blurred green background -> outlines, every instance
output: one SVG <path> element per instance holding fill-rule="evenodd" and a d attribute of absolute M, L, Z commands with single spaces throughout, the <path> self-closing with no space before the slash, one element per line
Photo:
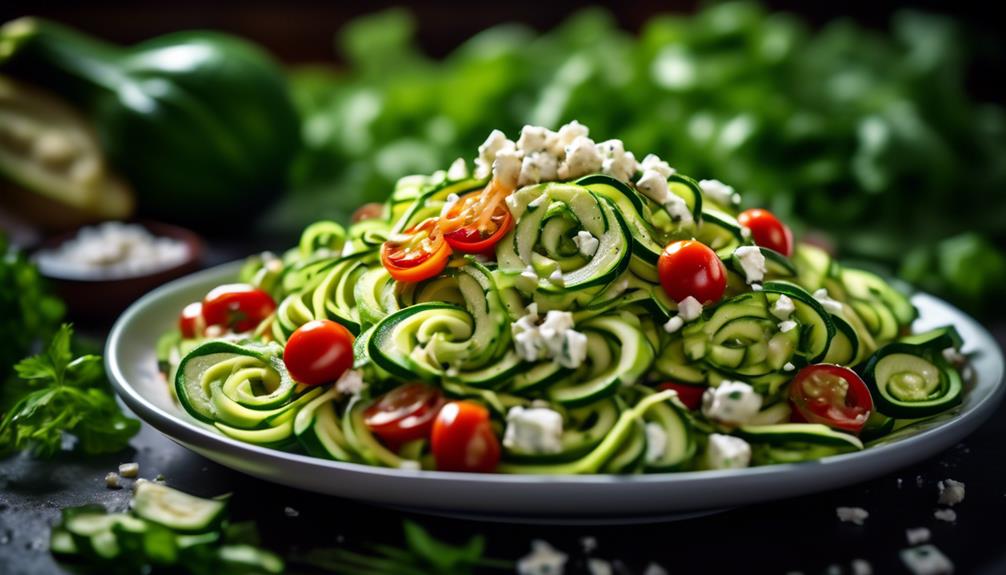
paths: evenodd
<path fill-rule="evenodd" d="M 638 158 L 652 151 L 692 177 L 720 179 L 741 191 L 748 206 L 766 206 L 788 220 L 798 232 L 833 246 L 843 258 L 868 260 L 924 289 L 944 296 L 975 313 L 1001 313 L 992 298 L 1006 287 L 1006 116 L 989 77 L 975 79 L 975 58 L 1001 78 L 1002 44 L 966 12 L 963 18 L 909 9 L 890 10 L 892 17 L 835 18 L 821 10 L 794 5 L 802 14 L 742 2 L 711 4 L 689 12 L 662 14 L 653 6 L 630 5 L 632 25 L 626 28 L 626 13 L 598 8 L 570 10 L 557 25 L 537 28 L 514 23 L 497 6 L 471 21 L 481 29 L 455 47 L 427 8 L 390 8 L 357 17 L 347 24 L 314 23 L 310 28 L 334 32 L 334 49 L 326 64 L 287 63 L 286 74 L 301 126 L 301 148 L 290 164 L 288 182 L 266 214 L 225 233 L 263 234 L 288 244 L 305 224 L 322 217 L 343 220 L 362 202 L 384 200 L 397 177 L 443 169 L 456 157 L 471 159 L 489 131 L 498 127 L 514 137 L 525 122 L 554 128 L 574 118 L 588 125 L 595 138 L 621 137 Z M 305 59 L 290 47 L 303 45 L 289 36 L 305 15 L 297 11 L 285 37 L 281 22 L 273 25 L 268 48 L 290 61 Z M 261 5 L 249 6 L 249 28 L 262 29 Z M 168 215 L 177 222 L 190 223 L 175 211 Z M 450 19 L 452 13 L 441 6 L 436 14 Z M 145 189 L 136 189 L 142 208 Z"/>

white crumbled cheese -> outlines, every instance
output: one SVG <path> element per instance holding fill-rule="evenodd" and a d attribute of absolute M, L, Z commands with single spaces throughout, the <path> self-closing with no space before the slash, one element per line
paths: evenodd
<path fill-rule="evenodd" d="M 616 139 L 612 139 L 597 144 L 598 151 L 602 158 L 602 172 L 624 182 L 629 182 L 637 169 L 637 163 L 633 154 L 624 150 L 624 143 L 620 140 Z"/>
<path fill-rule="evenodd" d="M 557 550 L 544 540 L 536 539 L 531 542 L 532 546 L 531 553 L 518 560 L 516 568 L 518 575 L 563 575 L 568 556 Z"/>
<path fill-rule="evenodd" d="M 603 161 L 593 141 L 585 136 L 579 136 L 565 147 L 565 156 L 557 171 L 558 178 L 562 180 L 569 180 L 600 171 L 602 167 Z"/>
<path fill-rule="evenodd" d="M 451 193 L 445 200 L 440 213 L 440 217 L 445 217 L 459 200 L 461 198 L 455 193 Z M 351 242 L 347 242 L 347 245 L 351 245 Z"/>
<path fill-rule="evenodd" d="M 741 246 L 736 249 L 733 254 L 734 257 L 740 265 L 746 277 L 746 283 L 751 284 L 763 281 L 766 273 L 766 262 L 765 257 L 757 246 Z"/>
<path fill-rule="evenodd" d="M 468 177 L 468 168 L 465 159 L 459 157 L 450 165 L 446 173 L 448 180 L 460 180 Z"/>
<path fill-rule="evenodd" d="M 751 286 L 752 291 L 761 291 L 763 290 L 763 286 L 758 283 L 754 283 L 756 284 L 751 284 L 750 288 Z"/>
<path fill-rule="evenodd" d="M 351 396 L 358 396 L 362 391 L 364 384 L 361 371 L 350 369 L 343 373 L 341 377 L 337 381 L 335 387 L 338 393 Z"/>
<path fill-rule="evenodd" d="M 900 555 L 902 562 L 913 575 L 951 575 L 954 571 L 954 565 L 939 549 L 932 545 L 925 545 L 901 550 Z"/>
<path fill-rule="evenodd" d="M 587 565 L 590 575 L 612 575 L 613 572 L 612 564 L 605 560 L 597 558 L 591 558 L 587 560 Z"/>
<path fill-rule="evenodd" d="M 660 565 L 656 563 L 651 562 L 645 568 L 642 575 L 668 575 L 668 571 Z"/>
<path fill-rule="evenodd" d="M 919 527 L 917 528 L 910 528 L 906 530 L 906 539 L 909 545 L 917 545 L 928 542 L 931 537 L 931 533 L 929 529 L 925 527 Z"/>
<path fill-rule="evenodd" d="M 515 284 L 517 288 L 525 292 L 533 292 L 537 287 L 539 282 L 539 278 L 534 268 L 529 264 L 519 275 L 515 281 Z"/>
<path fill-rule="evenodd" d="M 943 357 L 950 363 L 957 366 L 964 365 L 967 361 L 966 355 L 961 354 L 955 347 L 949 347 L 942 350 Z"/>
<path fill-rule="evenodd" d="M 581 546 L 584 552 L 588 554 L 593 553 L 597 549 L 598 545 L 597 539 L 592 536 L 585 536 L 580 539 Z"/>
<path fill-rule="evenodd" d="M 869 512 L 862 508 L 858 507 L 838 507 L 836 510 L 836 514 L 839 520 L 843 522 L 852 523 L 856 525 L 863 525 L 865 521 L 869 516 Z"/>
<path fill-rule="evenodd" d="M 476 177 L 483 178 L 488 177 L 491 173 L 494 162 L 498 153 L 504 150 L 515 151 L 516 147 L 514 143 L 506 138 L 505 134 L 499 130 L 493 130 L 482 145 L 479 146 L 478 151 L 479 155 L 475 162 L 476 169 L 475 172 Z"/>
<path fill-rule="evenodd" d="M 75 278 L 122 278 L 139 276 L 170 268 L 184 263 L 190 256 L 190 250 L 184 242 L 173 238 L 156 236 L 140 225 L 112 221 L 82 228 L 74 237 L 63 242 L 56 248 L 39 250 L 34 257 L 43 273 L 54 277 Z"/>
<path fill-rule="evenodd" d="M 701 316 L 703 308 L 702 304 L 697 299 L 692 296 L 689 296 L 677 304 L 678 315 L 686 323 L 697 319 Z"/>
<path fill-rule="evenodd" d="M 693 222 L 693 216 L 686 203 L 682 198 L 672 193 L 668 193 L 663 206 L 673 222 L 687 225 Z"/>
<path fill-rule="evenodd" d="M 791 362 L 786 362 L 783 367 L 784 372 L 790 372 L 795 370 L 795 365 Z"/>
<path fill-rule="evenodd" d="M 526 154 L 533 152 L 547 151 L 554 140 L 558 139 L 559 135 L 544 127 L 528 125 L 524 125 L 516 144 L 517 149 L 522 151 Z"/>
<path fill-rule="evenodd" d="M 645 170 L 636 182 L 636 189 L 658 204 L 663 205 L 670 201 L 670 193 L 666 177 L 654 170 Z"/>
<path fill-rule="evenodd" d="M 292 507 L 286 506 L 284 509 L 284 515 L 288 517 L 293 518 L 299 517 L 300 512 Z"/>
<path fill-rule="evenodd" d="M 110 472 L 106 474 L 104 481 L 107 488 L 112 489 L 117 489 L 121 488 L 120 479 L 120 475 L 114 472 Z"/>
<path fill-rule="evenodd" d="M 137 478 L 139 471 L 139 467 L 138 463 L 134 462 L 130 462 L 118 465 L 118 473 L 121 477 L 130 478 Z"/>
<path fill-rule="evenodd" d="M 514 406 L 508 411 L 506 419 L 507 423 L 503 439 L 503 445 L 508 449 L 531 454 L 546 454 L 557 453 L 562 450 L 562 444 L 563 422 L 561 414 L 549 408 L 536 407 L 526 408 L 519 406 Z"/>
<path fill-rule="evenodd" d="M 558 159 L 554 156 L 546 152 L 535 152 L 525 153 L 521 165 L 518 183 L 521 187 L 537 183 L 556 180 L 558 176 Z"/>
<path fill-rule="evenodd" d="M 781 333 L 786 333 L 796 328 L 799 325 L 793 320 L 785 320 L 787 321 L 780 322 L 777 327 Z"/>
<path fill-rule="evenodd" d="M 714 433 L 709 435 L 705 456 L 708 467 L 712 469 L 730 469 L 745 468 L 750 464 L 751 454 L 751 447 L 747 442 L 740 438 L 728 435 Z"/>
<path fill-rule="evenodd" d="M 684 322 L 680 316 L 681 315 L 675 315 L 670 318 L 664 325 L 663 323 L 663 329 L 668 333 L 675 333 L 683 327 Z"/>
<path fill-rule="evenodd" d="M 851 563 L 851 569 L 852 575 L 873 575 L 873 570 L 872 565 L 867 561 L 863 559 L 853 559 Z"/>
<path fill-rule="evenodd" d="M 704 195 L 723 206 L 738 205 L 741 200 L 740 195 L 736 193 L 733 187 L 725 184 L 718 180 L 713 179 L 711 180 L 700 180 L 699 186 Z"/>
<path fill-rule="evenodd" d="M 746 226 L 741 226 L 741 234 L 742 238 L 746 240 L 750 240 L 752 237 L 752 232 L 750 228 Z"/>
<path fill-rule="evenodd" d="M 645 460 L 648 463 L 652 463 L 661 459 L 666 449 L 668 440 L 667 434 L 662 426 L 655 422 L 648 422 L 645 426 L 645 432 L 647 445 L 646 449 Z"/>
<path fill-rule="evenodd" d="M 573 143 L 577 138 L 589 136 L 589 129 L 578 121 L 574 120 L 569 123 L 562 126 L 558 131 L 555 143 L 563 149 Z"/>
<path fill-rule="evenodd" d="M 835 299 L 831 298 L 826 288 L 820 288 L 813 293 L 813 297 L 830 313 L 837 314 L 842 312 L 842 304 Z"/>
<path fill-rule="evenodd" d="M 413 471 L 418 471 L 422 469 L 421 464 L 419 461 L 404 459 L 399 463 L 399 469 Z"/>
<path fill-rule="evenodd" d="M 795 306 L 791 298 L 785 295 L 780 295 L 771 309 L 771 313 L 777 318 L 782 321 L 787 321 L 795 310 Z"/>
<path fill-rule="evenodd" d="M 957 518 L 956 512 L 952 509 L 946 508 L 948 509 L 938 509 L 934 511 L 934 518 L 943 521 L 951 523 L 955 522 Z"/>
<path fill-rule="evenodd" d="M 517 187 L 522 167 L 522 157 L 520 153 L 514 150 L 502 150 L 497 153 L 492 165 L 492 171 L 493 179 L 502 185 L 512 189 Z"/>
<path fill-rule="evenodd" d="M 573 240 L 581 254 L 587 257 L 592 257 L 597 251 L 599 244 L 599 240 L 593 236 L 590 232 L 583 230 L 579 230 Z"/>
<path fill-rule="evenodd" d="M 702 412 L 707 418 L 724 424 L 737 425 L 742 425 L 759 413 L 764 399 L 748 383 L 727 380 L 714 387 L 710 387 L 704 392 L 702 402 Z"/>
<path fill-rule="evenodd" d="M 653 171 L 663 176 L 665 180 L 674 174 L 677 171 L 667 163 L 654 154 L 647 154 L 640 164 L 639 169 L 643 171 Z"/>
<path fill-rule="evenodd" d="M 965 484 L 951 479 L 947 479 L 938 482 L 939 495 L 938 499 L 938 503 L 942 505 L 953 506 L 963 501 L 965 497 Z"/>
<path fill-rule="evenodd" d="M 521 358 L 531 362 L 550 358 L 565 367 L 575 368 L 580 366 L 586 358 L 587 338 L 585 334 L 575 331 L 572 315 L 568 312 L 553 310 L 547 313 L 541 325 L 537 324 L 538 318 L 536 306 L 533 304 L 526 309 L 526 314 L 511 325 L 516 351 Z"/>
<path fill-rule="evenodd" d="M 553 284 L 561 287 L 565 285 L 565 281 L 562 273 L 560 269 L 556 269 L 548 276 L 548 281 Z"/>
<path fill-rule="evenodd" d="M 825 575 L 842 575 L 842 568 L 836 564 L 832 564 L 827 567 L 825 571 Z"/>

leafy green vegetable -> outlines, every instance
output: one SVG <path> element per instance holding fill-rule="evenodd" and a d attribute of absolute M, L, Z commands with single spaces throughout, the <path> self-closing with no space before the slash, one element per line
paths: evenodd
<path fill-rule="evenodd" d="M 15 366 L 16 372 L 27 386 L 27 391 L 5 414 L 0 423 L 0 454 L 21 450 L 28 450 L 39 456 L 51 456 L 60 449 L 63 433 L 69 433 L 76 437 L 83 452 L 89 454 L 109 453 L 121 450 L 139 429 L 139 422 L 124 415 L 109 392 L 100 355 L 86 355 L 74 358 L 71 349 L 72 327 L 65 323 L 54 336 L 47 350 L 41 354 L 24 359 Z"/>
<path fill-rule="evenodd" d="M 50 295 L 36 267 L 20 252 L 9 248 L 6 237 L 0 232 L 0 386 L 12 373 L 13 364 L 30 352 L 32 347 L 37 341 L 47 339 L 52 335 L 64 313 L 64 307 L 61 301 Z"/>
<path fill-rule="evenodd" d="M 435 538 L 417 523 L 406 520 L 403 524 L 405 544 L 404 548 L 380 544 L 367 545 L 367 552 L 358 552 L 343 548 L 318 548 L 294 557 L 292 562 L 348 575 L 376 575 L 382 573 L 395 573 L 401 575 L 432 575 L 443 573 L 462 575 L 491 570 L 513 571 L 513 561 L 484 558 L 485 537 L 476 535 L 460 546 L 450 545 Z"/>
<path fill-rule="evenodd" d="M 1002 247 L 1006 234 L 1006 115 L 1001 107 L 973 101 L 964 89 L 971 35 L 950 19 L 911 11 L 897 14 L 887 35 L 841 19 L 815 31 L 790 14 L 771 13 L 751 2 L 715 4 L 693 15 L 662 15 L 649 20 L 637 38 L 618 28 L 606 11 L 584 10 L 543 36 L 521 26 L 505 25 L 480 32 L 439 62 L 425 57 L 414 43 L 415 23 L 399 10 L 364 17 L 341 30 L 338 43 L 350 69 L 341 75 L 314 69 L 293 73 L 291 80 L 303 120 L 305 147 L 295 166 L 295 191 L 268 223 L 292 231 L 320 217 L 343 219 L 361 202 L 385 199 L 398 176 L 444 168 L 457 157 L 473 158 L 478 145 L 494 127 L 514 136 L 525 122 L 552 128 L 576 118 L 602 138 L 618 137 L 637 153 L 655 152 L 686 173 L 727 182 L 742 192 L 748 205 L 766 206 L 792 222 L 830 232 L 846 257 L 869 258 L 896 268 L 910 249 L 926 251 L 903 269 L 905 279 L 925 279 L 928 288 L 975 308 L 1006 287 Z M 946 263 L 949 238 L 970 232 L 970 272 Z"/>

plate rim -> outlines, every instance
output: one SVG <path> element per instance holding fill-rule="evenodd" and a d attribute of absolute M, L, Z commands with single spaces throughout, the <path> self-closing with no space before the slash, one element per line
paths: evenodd
<path fill-rule="evenodd" d="M 132 303 L 117 319 L 108 337 L 104 352 L 106 371 L 113 388 L 126 405 L 141 419 L 173 440 L 191 448 L 194 444 L 203 450 L 224 451 L 230 455 L 250 454 L 292 464 L 318 466 L 329 470 L 397 479 L 403 478 L 441 483 L 456 482 L 531 486 L 544 485 L 610 486 L 664 484 L 669 485 L 702 482 L 711 485 L 723 482 L 787 477 L 809 468 L 827 466 L 836 469 L 853 462 L 863 465 L 932 441 L 950 430 L 960 430 L 961 437 L 972 432 L 989 418 L 1006 393 L 1003 353 L 991 334 L 975 319 L 944 300 L 919 292 L 912 297 L 931 301 L 973 324 L 981 338 L 993 345 L 977 348 L 990 355 L 991 367 L 996 380 L 988 394 L 959 415 L 909 437 L 856 452 L 831 456 L 808 462 L 781 464 L 726 470 L 707 470 L 628 475 L 606 474 L 576 475 L 542 475 L 492 474 L 396 469 L 324 459 L 241 442 L 181 414 L 169 413 L 146 398 L 128 380 L 118 352 L 135 318 L 164 297 L 218 277 L 235 276 L 244 260 L 237 260 L 205 269 L 164 284 Z"/>

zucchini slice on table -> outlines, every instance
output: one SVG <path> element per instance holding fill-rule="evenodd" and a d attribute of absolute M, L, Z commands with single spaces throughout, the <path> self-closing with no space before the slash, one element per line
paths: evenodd
<path fill-rule="evenodd" d="M 140 518 L 180 532 L 191 533 L 205 532 L 217 526 L 223 518 L 227 507 L 226 500 L 200 498 L 151 481 L 137 481 L 135 488 L 135 492 L 132 502 L 132 511 Z"/>

